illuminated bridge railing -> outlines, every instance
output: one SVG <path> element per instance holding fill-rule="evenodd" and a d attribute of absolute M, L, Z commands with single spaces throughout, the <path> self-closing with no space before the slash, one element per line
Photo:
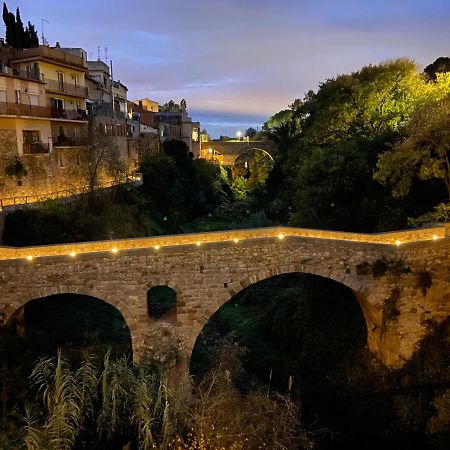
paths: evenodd
<path fill-rule="evenodd" d="M 198 247 L 215 244 L 232 245 L 238 245 L 244 241 L 263 239 L 275 239 L 281 241 L 292 238 L 306 238 L 327 241 L 342 241 L 393 246 L 425 241 L 437 241 L 450 236 L 450 223 L 427 228 L 372 234 L 354 233 L 286 227 L 277 227 L 242 230 L 234 230 L 204 233 L 170 235 L 131 239 L 88 242 L 17 248 L 7 247 L 0 247 L 0 260 L 26 260 L 30 262 L 38 258 L 49 257 L 55 257 L 74 258 L 81 255 L 102 252 L 120 255 L 128 251 L 141 250 L 147 250 L 152 254 L 162 251 L 166 248 L 175 248 L 179 246 L 191 246 Z"/>

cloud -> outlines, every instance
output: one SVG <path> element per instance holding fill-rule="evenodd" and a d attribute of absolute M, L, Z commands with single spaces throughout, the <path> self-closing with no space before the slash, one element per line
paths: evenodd
<path fill-rule="evenodd" d="M 188 2 L 179 0 L 136 0 L 131 3 L 108 0 L 65 2 L 47 0 L 18 2 L 24 19 L 31 19 L 39 28 L 42 16 L 51 22 L 45 29 L 50 43 L 58 41 L 67 46 L 82 46 L 95 59 L 97 55 L 97 45 L 107 46 L 109 58 L 114 59 L 114 76 L 128 85 L 130 96 L 139 97 L 148 96 L 160 101 L 187 99 L 193 111 L 210 111 L 223 120 L 224 127 L 236 117 L 241 121 L 246 114 L 254 118 L 267 116 L 286 106 L 309 89 L 316 89 L 320 82 L 337 74 L 355 70 L 363 65 L 397 57 L 412 57 L 422 65 L 430 63 L 438 56 L 447 54 L 450 31 L 447 25 L 450 18 L 450 2 L 417 0 L 363 0 L 317 1 L 285 0 L 277 2 L 265 0 L 197 0 Z M 8 2 L 11 10 L 17 5 Z"/>

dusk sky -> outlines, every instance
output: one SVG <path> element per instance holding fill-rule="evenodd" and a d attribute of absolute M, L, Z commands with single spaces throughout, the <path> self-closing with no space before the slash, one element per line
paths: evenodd
<path fill-rule="evenodd" d="M 6 2 L 10 10 L 20 7 L 23 21 L 31 20 L 41 34 L 41 18 L 46 19 L 45 34 L 51 46 L 58 40 L 65 47 L 83 47 L 92 59 L 97 59 L 97 46 L 101 45 L 101 56 L 104 60 L 104 47 L 108 47 L 108 60 L 113 59 L 114 77 L 128 86 L 130 100 L 147 97 L 162 103 L 172 99 L 178 102 L 185 97 L 189 111 L 194 120 L 199 120 L 214 138 L 222 134 L 234 135 L 238 130 L 259 126 L 272 114 L 286 107 L 296 98 L 302 98 L 307 89 L 316 89 L 321 81 L 341 73 L 353 71 L 364 65 L 398 57 L 411 57 L 422 67 L 434 61 L 437 56 L 450 56 L 450 0 L 338 0 L 334 1 L 202 0 L 189 1 L 175 0 L 136 0 L 132 1 L 100 0 L 79 0 L 75 2 L 47 0 L 10 1 Z"/>

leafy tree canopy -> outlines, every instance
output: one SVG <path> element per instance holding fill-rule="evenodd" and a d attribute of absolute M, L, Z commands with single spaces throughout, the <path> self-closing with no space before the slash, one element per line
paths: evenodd
<path fill-rule="evenodd" d="M 450 72 L 450 58 L 448 57 L 439 57 L 431 64 L 427 66 L 424 70 L 424 72 L 429 79 L 435 81 L 437 77 L 437 73 L 441 73 Z"/>
<path fill-rule="evenodd" d="M 181 100 L 180 104 L 176 103 L 172 100 L 159 107 L 160 112 L 186 112 L 187 104 L 186 106 L 186 102 L 183 98 L 183 100 Z"/>
<path fill-rule="evenodd" d="M 251 127 L 250 127 L 246 130 L 245 135 L 247 137 L 251 137 L 251 138 L 255 136 L 257 132 L 255 128 Z"/>
<path fill-rule="evenodd" d="M 395 197 L 405 197 L 409 192 L 415 177 L 424 180 L 434 179 L 438 180 L 445 186 L 447 193 L 447 200 L 450 200 L 450 98 L 446 99 L 433 105 L 418 109 L 409 123 L 405 126 L 401 138 L 392 150 L 387 151 L 379 157 L 375 179 L 390 186 Z"/>
<path fill-rule="evenodd" d="M 408 121 L 416 107 L 423 103 L 444 97 L 450 90 L 450 77 L 439 77 L 435 85 L 429 84 L 418 72 L 415 63 L 405 58 L 376 65 L 371 65 L 349 75 L 340 75 L 321 84 L 317 93 L 309 92 L 296 112 L 303 118 L 303 138 L 311 144 L 320 146 L 333 145 L 343 140 L 356 137 L 371 138 L 383 133 L 396 131 Z"/>

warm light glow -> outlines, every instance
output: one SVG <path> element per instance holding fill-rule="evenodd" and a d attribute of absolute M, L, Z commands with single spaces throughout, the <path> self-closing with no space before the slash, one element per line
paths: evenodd
<path fill-rule="evenodd" d="M 154 248 L 155 250 L 159 250 L 160 249 L 160 245 L 156 245 Z"/>
<path fill-rule="evenodd" d="M 237 239 L 236 237 L 234 240 L 235 243 L 238 243 L 239 241 L 238 237 Z"/>
<path fill-rule="evenodd" d="M 396 242 L 395 242 L 397 246 L 400 246 L 401 245 L 401 241 L 400 240 L 396 240 Z"/>
<path fill-rule="evenodd" d="M 280 233 L 278 236 L 278 239 L 282 240 L 283 238 L 284 240 L 284 234 Z"/>
<path fill-rule="evenodd" d="M 213 149 L 211 148 L 208 149 L 209 154 L 212 154 L 213 153 Z"/>
<path fill-rule="evenodd" d="M 196 242 L 196 245 L 199 246 L 201 245 L 201 242 Z"/>
<path fill-rule="evenodd" d="M 71 252 L 70 255 L 71 257 L 75 257 L 77 255 L 76 252 Z"/>
<path fill-rule="evenodd" d="M 242 132 L 241 131 L 237 131 L 236 136 L 237 138 L 241 138 L 242 134 Z"/>
<path fill-rule="evenodd" d="M 116 248 L 114 248 L 110 251 L 115 254 L 116 253 L 118 252 L 118 249 Z"/>
<path fill-rule="evenodd" d="M 437 240 L 438 238 L 438 236 L 437 235 L 433 235 L 433 240 Z"/>
<path fill-rule="evenodd" d="M 25 258 L 29 261 L 32 261 L 33 260 L 33 256 L 30 255 Z"/>

